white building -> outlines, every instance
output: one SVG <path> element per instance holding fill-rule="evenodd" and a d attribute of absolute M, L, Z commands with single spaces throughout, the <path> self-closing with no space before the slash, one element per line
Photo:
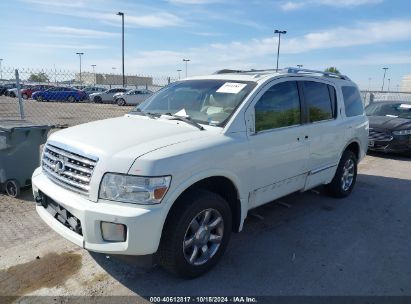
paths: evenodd
<path fill-rule="evenodd" d="M 401 92 L 411 92 L 411 75 L 404 75 L 402 79 L 401 86 Z"/>

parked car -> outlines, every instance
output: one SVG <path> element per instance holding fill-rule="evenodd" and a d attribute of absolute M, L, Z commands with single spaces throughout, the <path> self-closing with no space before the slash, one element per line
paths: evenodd
<path fill-rule="evenodd" d="M 389 101 L 382 102 L 376 102 L 367 106 L 365 110 L 368 117 L 370 125 L 369 136 L 369 149 L 377 151 L 387 152 L 404 153 L 411 154 L 411 102 Z"/>
<path fill-rule="evenodd" d="M 21 90 L 21 94 L 23 99 L 27 99 L 31 98 L 33 93 L 39 91 L 44 91 L 54 87 L 55 86 L 49 85 L 35 85 L 30 87 L 29 87 Z"/>
<path fill-rule="evenodd" d="M 85 99 L 86 98 L 86 94 L 82 91 L 68 87 L 54 87 L 56 88 L 52 88 L 45 91 L 38 91 L 32 94 L 32 98 L 38 101 L 48 101 L 52 100 L 59 101 L 77 102 Z"/>
<path fill-rule="evenodd" d="M 7 84 L 2 84 L 0 87 L 0 96 L 2 95 L 6 95 L 7 90 L 10 89 L 18 87 L 16 83 L 5 83 Z"/>
<path fill-rule="evenodd" d="M 114 94 L 122 92 L 127 92 L 127 89 L 123 88 L 115 88 L 107 90 L 103 92 L 101 92 L 93 93 L 89 95 L 90 101 L 97 103 L 112 103 L 114 102 L 113 98 Z"/>
<path fill-rule="evenodd" d="M 145 89 L 138 89 L 134 90 L 131 90 L 125 93 L 118 93 L 114 95 L 114 103 L 116 103 L 120 106 L 129 105 L 137 105 L 143 102 L 144 101 L 153 94 L 153 92 L 149 90 Z"/>
<path fill-rule="evenodd" d="M 198 276 L 209 270 L 218 262 L 227 246 L 231 232 L 241 231 L 249 210 L 296 191 L 304 191 L 324 184 L 327 193 L 338 198 L 347 197 L 353 190 L 356 180 L 358 163 L 366 154 L 368 142 L 368 120 L 365 116 L 357 86 L 344 75 L 289 68 L 278 73 L 271 70 L 221 72 L 211 75 L 186 79 L 172 84 L 159 91 L 126 116 L 93 122 L 65 129 L 51 134 L 45 146 L 41 165 L 31 176 L 38 215 L 55 231 L 82 248 L 107 254 L 134 255 L 153 255 L 164 268 L 181 276 L 190 278 Z"/>
<path fill-rule="evenodd" d="M 13 98 L 17 97 L 18 93 L 17 85 L 16 87 L 8 89 L 7 90 L 5 94 L 5 95 Z M 32 87 L 32 85 L 26 85 L 20 84 L 20 92 L 24 89 L 28 89 Z"/>
<path fill-rule="evenodd" d="M 82 90 L 83 91 L 88 95 L 93 94 L 91 93 L 103 92 L 107 90 L 106 88 L 98 87 L 87 87 Z"/>

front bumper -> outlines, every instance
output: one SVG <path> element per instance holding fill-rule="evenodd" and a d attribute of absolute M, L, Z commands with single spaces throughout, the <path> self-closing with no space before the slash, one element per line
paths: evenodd
<path fill-rule="evenodd" d="M 404 153 L 411 152 L 411 138 L 410 134 L 405 136 L 393 136 L 391 141 L 382 141 L 374 140 L 370 137 L 369 142 L 370 143 L 368 149 L 372 151 L 376 151 L 398 153 Z"/>
<path fill-rule="evenodd" d="M 44 195 L 52 200 L 63 208 L 80 221 L 81 225 L 81 234 L 70 229 L 58 220 L 42 206 L 41 202 L 38 203 L 36 209 L 40 217 L 54 230 L 61 235 L 75 244 L 88 250 L 98 252 L 109 254 L 136 255 L 148 255 L 156 252 L 160 241 L 163 226 L 166 216 L 167 210 L 158 206 L 154 208 L 146 208 L 142 206 L 130 204 L 118 204 L 110 201 L 100 200 L 96 203 L 89 200 L 78 194 L 74 193 L 59 186 L 52 182 L 47 176 L 43 174 L 40 167 L 33 174 L 32 180 L 33 194 L 35 198 Z M 109 242 L 103 240 L 101 232 L 101 221 L 122 224 L 127 226 L 126 242 Z"/>

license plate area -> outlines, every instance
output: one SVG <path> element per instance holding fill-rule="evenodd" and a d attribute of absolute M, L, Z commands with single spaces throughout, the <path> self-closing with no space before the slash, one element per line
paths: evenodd
<path fill-rule="evenodd" d="M 50 198 L 43 194 L 41 194 L 41 204 L 46 210 L 46 211 L 62 224 L 71 230 L 75 232 L 80 235 L 82 235 L 82 228 L 80 220 L 77 218 L 66 209 L 56 202 Z"/>
<path fill-rule="evenodd" d="M 375 141 L 371 140 L 369 140 L 368 146 L 370 147 L 374 147 L 375 145 Z"/>

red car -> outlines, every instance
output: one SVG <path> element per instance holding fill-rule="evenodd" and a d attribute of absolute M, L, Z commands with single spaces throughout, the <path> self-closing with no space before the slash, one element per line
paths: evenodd
<path fill-rule="evenodd" d="M 21 95 L 23 99 L 26 99 L 31 98 L 31 97 L 34 92 L 40 91 L 44 91 L 53 87 L 52 85 L 38 85 L 34 86 L 24 89 L 21 90 Z"/>

